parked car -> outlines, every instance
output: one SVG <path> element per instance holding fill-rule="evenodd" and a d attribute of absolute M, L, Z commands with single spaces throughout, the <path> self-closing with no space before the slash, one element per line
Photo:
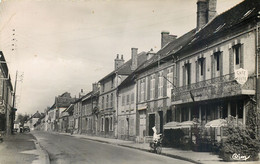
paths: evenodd
<path fill-rule="evenodd" d="M 29 126 L 24 126 L 23 129 L 24 132 L 30 132 L 30 130 Z"/>

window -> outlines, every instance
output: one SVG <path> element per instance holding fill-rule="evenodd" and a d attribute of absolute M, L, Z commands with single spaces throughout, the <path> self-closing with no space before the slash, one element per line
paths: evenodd
<path fill-rule="evenodd" d="M 109 106 L 109 95 L 107 95 L 106 102 L 106 108 L 110 107 Z"/>
<path fill-rule="evenodd" d="M 130 101 L 130 95 L 127 95 L 127 100 L 126 105 L 129 105 Z"/>
<path fill-rule="evenodd" d="M 111 84 L 111 88 L 115 87 L 114 86 L 114 78 L 112 76 Z"/>
<path fill-rule="evenodd" d="M 101 121 L 101 131 L 104 131 L 104 118 L 102 116 Z"/>
<path fill-rule="evenodd" d="M 158 97 L 162 97 L 163 95 L 163 72 L 161 72 L 163 71 L 159 72 L 159 80 L 158 83 L 159 81 L 158 86 Z"/>
<path fill-rule="evenodd" d="M 183 85 L 185 86 L 186 85 L 190 85 L 191 83 L 191 64 L 190 63 L 186 63 L 183 68 Z"/>
<path fill-rule="evenodd" d="M 105 90 L 105 84 L 102 84 L 102 92 L 106 91 Z"/>
<path fill-rule="evenodd" d="M 240 44 L 233 47 L 234 49 L 234 51 L 235 55 L 234 53 L 235 59 L 235 64 L 238 65 L 240 64 Z"/>
<path fill-rule="evenodd" d="M 205 58 L 201 58 L 199 59 L 200 69 L 200 75 L 203 76 L 204 74 L 205 69 L 204 71 Z"/>
<path fill-rule="evenodd" d="M 222 53 L 218 52 L 214 54 L 215 58 L 216 67 L 216 71 L 219 71 L 220 69 L 220 54 Z"/>
<path fill-rule="evenodd" d="M 151 100 L 154 99 L 155 93 L 155 75 L 151 75 L 150 88 L 150 98 Z"/>
<path fill-rule="evenodd" d="M 125 95 L 123 95 L 122 98 L 122 106 L 126 105 L 125 104 Z"/>
<path fill-rule="evenodd" d="M 173 68 L 168 68 L 167 71 L 167 88 L 173 88 Z"/>
<path fill-rule="evenodd" d="M 111 97 L 110 98 L 111 100 L 110 105 L 112 109 L 113 106 L 113 102 L 114 100 L 113 93 L 111 93 Z"/>
<path fill-rule="evenodd" d="M 109 130 L 112 131 L 113 131 L 113 117 L 110 117 L 109 120 Z"/>
<path fill-rule="evenodd" d="M 134 93 L 132 93 L 131 96 L 131 104 L 134 104 Z"/>
<path fill-rule="evenodd" d="M 142 103 L 145 99 L 145 79 L 143 79 L 145 78 L 141 79 L 140 84 L 140 100 Z"/>
<path fill-rule="evenodd" d="M 102 109 L 104 109 L 104 96 L 102 96 Z"/>

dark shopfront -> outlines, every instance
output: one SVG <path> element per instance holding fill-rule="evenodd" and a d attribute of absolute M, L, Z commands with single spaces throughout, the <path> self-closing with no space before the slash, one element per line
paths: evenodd
<path fill-rule="evenodd" d="M 251 103 L 249 97 L 245 96 L 239 96 L 239 97 L 220 99 L 222 100 L 212 100 L 197 102 L 188 103 L 186 104 L 176 105 L 175 113 L 175 117 L 174 121 L 181 122 L 187 121 L 191 121 L 195 119 L 198 119 L 199 123 L 203 126 L 204 125 L 208 122 L 214 120 L 222 118 L 223 119 L 227 118 L 228 116 L 232 116 L 242 123 L 245 124 L 245 117 L 247 109 L 248 104 Z"/>

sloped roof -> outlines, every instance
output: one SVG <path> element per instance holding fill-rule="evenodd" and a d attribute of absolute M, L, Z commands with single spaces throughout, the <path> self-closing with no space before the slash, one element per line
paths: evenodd
<path fill-rule="evenodd" d="M 161 49 L 150 59 L 142 65 L 135 71 L 138 72 L 139 72 L 151 66 L 153 66 L 158 63 L 158 60 L 160 60 L 167 56 L 171 55 L 170 54 L 178 52 L 181 49 L 190 42 L 195 35 L 196 31 L 194 28 L 193 30 L 192 30 L 166 45 Z M 159 57 L 160 55 L 160 59 Z"/>
<path fill-rule="evenodd" d="M 136 73 L 149 68 L 157 64 L 159 59 L 161 61 L 169 60 L 169 57 L 176 54 L 176 53 L 180 53 L 189 50 L 198 45 L 202 47 L 201 43 L 205 42 L 206 44 L 209 39 L 213 39 L 222 35 L 226 35 L 227 33 L 231 32 L 233 28 L 247 21 L 256 19 L 258 11 L 260 11 L 260 0 L 245 0 L 239 4 L 219 15 L 209 22 L 203 28 L 196 32 L 196 29 L 191 30 L 182 36 L 173 41 L 169 43 L 164 47 L 156 53 L 156 55 L 149 60 L 136 70 Z"/>
<path fill-rule="evenodd" d="M 129 60 L 122 65 L 122 66 L 115 70 L 110 73 L 104 77 L 100 80 L 98 81 L 100 82 L 115 74 L 116 72 L 120 75 L 128 75 L 132 73 L 134 71 L 130 69 L 132 68 L 131 67 L 132 59 Z M 138 66 L 139 66 L 141 62 L 142 64 L 144 60 L 145 62 L 146 58 L 146 54 L 148 53 L 144 52 L 142 52 L 138 54 Z"/>
<path fill-rule="evenodd" d="M 224 36 L 232 32 L 234 28 L 242 25 L 246 24 L 247 21 L 256 20 L 258 11 L 260 11 L 260 1 L 258 0 L 246 0 L 223 13 L 217 16 L 196 33 L 192 40 L 182 51 L 184 51 L 192 48 L 197 45 L 201 46 L 201 43 L 208 43 L 208 41 L 212 39 L 212 40 L 218 37 Z"/>
<path fill-rule="evenodd" d="M 70 95 L 70 93 L 66 92 L 64 93 L 63 94 L 58 96 L 59 97 L 55 97 L 55 101 L 54 103 L 49 110 L 51 110 L 55 108 L 55 107 L 59 108 L 64 107 L 62 108 L 66 108 L 70 106 L 70 104 L 74 103 L 77 99 L 78 98 L 72 98 Z"/>

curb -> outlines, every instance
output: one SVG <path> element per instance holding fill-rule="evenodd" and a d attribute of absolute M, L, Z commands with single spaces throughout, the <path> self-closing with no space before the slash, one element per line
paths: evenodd
<path fill-rule="evenodd" d="M 34 137 L 36 140 L 37 141 L 34 141 L 36 147 L 39 147 L 40 151 L 44 154 L 44 159 L 45 159 L 44 163 L 46 164 L 50 164 L 50 160 L 49 155 L 47 152 L 42 146 L 36 137 L 31 133 Z"/>
<path fill-rule="evenodd" d="M 45 159 L 45 164 L 50 164 L 50 160 L 49 155 L 46 150 L 42 147 L 42 145 L 38 142 L 39 147 L 40 147 L 42 152 L 43 152 Z"/>

